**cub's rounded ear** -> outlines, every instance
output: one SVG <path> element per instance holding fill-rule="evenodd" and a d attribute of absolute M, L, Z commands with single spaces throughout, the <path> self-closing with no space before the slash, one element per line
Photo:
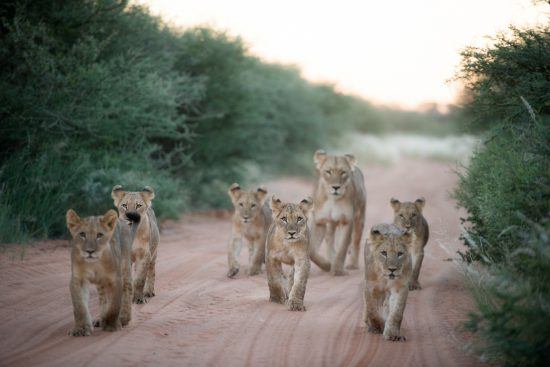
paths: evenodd
<path fill-rule="evenodd" d="M 150 204 L 150 203 L 155 197 L 155 193 L 153 188 L 149 186 L 145 186 L 140 193 L 143 198 L 147 203 L 149 206 Z"/>
<path fill-rule="evenodd" d="M 114 201 L 114 205 L 117 207 L 119 206 L 120 202 L 126 193 L 123 188 L 122 185 L 115 185 L 112 190 L 111 195 L 111 196 Z"/>
<path fill-rule="evenodd" d="M 300 202 L 299 206 L 304 213 L 305 214 L 307 215 L 313 208 L 313 201 L 311 197 L 307 197 Z"/>
<path fill-rule="evenodd" d="M 371 228 L 370 235 L 371 240 L 373 243 L 377 243 L 381 241 L 384 237 L 384 234 L 383 227 L 380 226 L 382 225 L 376 225 Z"/>
<path fill-rule="evenodd" d="M 240 185 L 238 183 L 234 183 L 229 187 L 228 192 L 228 193 L 233 202 L 235 202 L 240 196 L 242 192 Z"/>
<path fill-rule="evenodd" d="M 276 215 L 282 210 L 283 206 L 283 204 L 281 200 L 277 198 L 273 195 L 271 199 L 270 206 L 271 210 L 272 210 L 274 215 Z"/>
<path fill-rule="evenodd" d="M 81 219 L 78 215 L 73 209 L 69 209 L 66 214 L 66 221 L 67 227 L 71 233 L 72 234 L 77 230 L 78 226 L 82 223 Z"/>
<path fill-rule="evenodd" d="M 357 161 L 354 155 L 350 154 L 345 154 L 344 156 L 346 160 L 350 166 L 352 171 L 354 171 L 356 167 Z"/>
<path fill-rule="evenodd" d="M 259 187 L 258 188 L 255 194 L 256 199 L 260 202 L 261 205 L 263 205 L 268 192 L 267 187 L 263 185 Z"/>
<path fill-rule="evenodd" d="M 394 211 L 398 211 L 399 210 L 401 206 L 401 202 L 397 199 L 392 197 L 390 200 L 390 203 L 394 210 Z"/>
<path fill-rule="evenodd" d="M 425 198 L 423 197 L 421 197 L 417 199 L 416 198 L 415 205 L 417 209 L 417 210 L 421 212 L 424 207 L 425 203 Z"/>
<path fill-rule="evenodd" d="M 118 220 L 118 216 L 116 211 L 112 209 L 111 209 L 105 213 L 100 219 L 100 224 L 110 232 L 112 232 L 115 228 Z"/>
<path fill-rule="evenodd" d="M 314 154 L 314 162 L 317 170 L 320 170 L 321 167 L 326 160 L 327 158 L 327 153 L 323 150 L 317 150 Z"/>

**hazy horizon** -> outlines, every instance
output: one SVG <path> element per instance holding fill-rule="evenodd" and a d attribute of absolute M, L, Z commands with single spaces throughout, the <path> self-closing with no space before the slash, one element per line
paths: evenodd
<path fill-rule="evenodd" d="M 183 28 L 204 25 L 227 31 L 231 36 L 241 36 L 253 54 L 267 61 L 297 65 L 308 80 L 334 84 L 339 91 L 357 95 L 377 104 L 413 109 L 432 103 L 443 105 L 451 103 L 458 96 L 459 86 L 445 81 L 452 78 L 459 64 L 459 51 L 469 45 L 485 45 L 488 41 L 487 37 L 507 29 L 510 24 L 521 26 L 542 22 L 548 15 L 546 4 L 533 5 L 532 0 L 488 0 L 481 2 L 475 0 L 449 1 L 425 0 L 413 3 L 403 1 L 367 3 L 345 0 L 335 3 L 322 3 L 310 1 L 293 2 L 286 0 L 270 3 L 242 0 L 228 2 L 220 0 L 138 0 L 134 3 L 147 5 L 153 14 L 160 15 L 167 23 Z"/>

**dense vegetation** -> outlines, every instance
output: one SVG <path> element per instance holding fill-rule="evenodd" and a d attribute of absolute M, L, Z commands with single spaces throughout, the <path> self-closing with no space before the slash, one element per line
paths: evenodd
<path fill-rule="evenodd" d="M 296 68 L 266 63 L 249 53 L 241 39 L 208 28 L 196 28 L 179 32 L 169 28 L 142 7 L 128 5 L 126 0 L 56 0 L 50 1 L 6 0 L 0 7 L 0 242 L 22 241 L 26 239 L 58 236 L 64 233 L 64 214 L 69 206 L 85 214 L 103 212 L 112 205 L 108 192 L 115 183 L 135 190 L 147 184 L 157 188 L 156 208 L 160 217 L 176 217 L 183 209 L 227 206 L 226 189 L 231 182 L 254 178 L 260 167 L 265 171 L 309 172 L 311 152 L 337 138 L 340 130 L 357 127 L 372 132 L 387 130 L 386 122 L 375 115 L 376 109 L 365 101 L 336 92 L 332 86 L 308 83 Z"/>
<path fill-rule="evenodd" d="M 513 366 L 548 365 L 550 361 L 550 225 L 550 26 L 531 29 L 511 28 L 509 33 L 496 36 L 494 46 L 480 49 L 471 48 L 464 51 L 460 77 L 465 82 L 470 99 L 464 110 L 477 129 L 485 131 L 485 143 L 474 155 L 468 168 L 461 178 L 455 194 L 460 204 L 468 210 L 466 242 L 468 249 L 462 256 L 471 263 L 468 271 L 471 287 L 478 309 L 471 317 L 468 326 L 479 333 L 479 350 L 496 363 Z"/>

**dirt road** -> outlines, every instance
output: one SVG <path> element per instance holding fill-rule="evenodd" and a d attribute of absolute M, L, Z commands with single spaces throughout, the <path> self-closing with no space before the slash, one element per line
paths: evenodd
<path fill-rule="evenodd" d="M 420 279 L 423 289 L 410 293 L 402 327 L 407 338 L 405 343 L 383 341 L 380 336 L 367 333 L 362 320 L 362 268 L 342 277 L 333 277 L 312 266 L 305 299 L 306 312 L 289 312 L 281 305 L 269 303 L 265 274 L 249 278 L 244 275 L 245 265 L 235 280 L 226 278 L 226 247 L 230 231 L 229 219 L 189 215 L 177 223 L 167 225 L 161 236 L 157 275 L 157 295 L 146 305 L 134 305 L 132 323 L 120 332 L 108 333 L 97 329 L 91 337 L 67 337 L 73 321 L 68 285 L 70 274 L 69 250 L 65 241 L 38 244 L 27 251 L 22 261 L 8 251 L 0 256 L 0 365 L 11 366 L 47 365 L 96 366 L 170 365 L 182 366 L 472 366 L 480 363 L 465 353 L 466 337 L 457 328 L 471 304 L 463 287 L 455 264 L 448 260 L 459 247 L 459 215 L 448 195 L 456 180 L 450 165 L 426 161 L 405 161 L 391 167 L 365 168 L 367 192 L 367 229 L 374 223 L 391 220 L 390 196 L 411 200 L 422 194 L 427 199 L 425 214 L 431 226 L 431 236 Z M 270 191 L 287 200 L 298 200 L 312 191 L 309 182 L 295 179 L 286 179 L 269 184 Z M 93 316 L 97 310 L 97 296 L 94 290 L 91 295 Z M 242 250 L 241 263 L 246 264 L 246 249 Z"/>

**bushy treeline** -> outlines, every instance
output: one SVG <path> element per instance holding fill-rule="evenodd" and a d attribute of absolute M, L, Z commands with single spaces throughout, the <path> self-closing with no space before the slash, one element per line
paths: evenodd
<path fill-rule="evenodd" d="M 466 260 L 477 262 L 473 267 L 481 270 L 470 272 L 471 287 L 479 310 L 471 316 L 469 326 L 482 337 L 478 346 L 485 355 L 500 364 L 514 366 L 541 366 L 550 364 L 550 290 L 549 286 L 550 254 L 549 233 L 550 213 L 550 62 L 550 28 L 546 26 L 524 30 L 512 28 L 509 33 L 497 36 L 494 45 L 488 48 L 471 48 L 464 51 L 460 76 L 466 83 L 470 98 L 465 110 L 479 129 L 484 131 L 485 142 L 472 157 L 469 167 L 461 177 L 455 195 L 460 205 L 468 210 L 466 241 L 469 250 L 462 254 Z"/>

